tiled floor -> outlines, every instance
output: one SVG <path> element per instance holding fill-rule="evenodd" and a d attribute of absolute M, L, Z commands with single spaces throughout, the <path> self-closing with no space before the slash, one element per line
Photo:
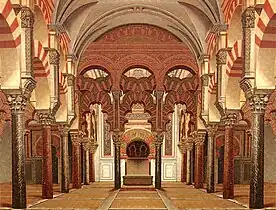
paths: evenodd
<path fill-rule="evenodd" d="M 267 208 L 272 208 L 276 209 L 276 183 L 265 183 L 264 188 L 264 207 Z M 234 199 L 243 204 L 247 206 L 248 206 L 249 202 L 249 196 L 250 186 L 248 185 L 235 185 L 234 190 Z M 217 186 L 216 184 L 216 194 L 222 196 L 223 192 L 223 186 L 222 184 L 218 184 Z"/>
<path fill-rule="evenodd" d="M 246 204 L 248 206 L 249 194 L 249 185 L 235 185 L 235 199 L 237 203 L 227 200 L 221 198 L 222 194 L 222 185 L 216 185 L 216 193 L 212 194 L 207 194 L 205 189 L 196 189 L 191 185 L 186 185 L 180 182 L 162 182 L 163 190 L 157 192 L 153 187 L 148 188 L 142 187 L 123 187 L 119 192 L 113 190 L 114 183 L 110 182 L 96 182 L 77 190 L 76 189 L 70 190 L 70 194 L 61 194 L 59 185 L 54 185 L 54 193 L 56 198 L 40 202 L 37 201 L 42 201 L 41 196 L 41 185 L 27 185 L 27 200 L 28 206 L 32 209 L 71 209 L 75 208 L 82 209 L 96 209 L 100 207 L 103 209 L 115 210 L 124 209 L 152 209 L 159 210 L 172 209 L 168 207 L 174 207 L 181 210 L 193 208 L 202 209 L 244 209 Z M 276 184 L 271 184 L 265 183 L 265 208 L 276 209 Z M 0 207 L 11 207 L 11 184 L 0 184 Z M 166 199 L 163 198 L 165 194 Z M 167 204 L 169 200 L 170 205 Z"/>
<path fill-rule="evenodd" d="M 11 207 L 12 199 L 12 187 L 11 183 L 0 183 L 0 207 Z M 38 185 L 28 185 L 26 186 L 27 196 L 27 206 L 38 201 L 42 199 L 42 185 L 40 184 Z M 60 194 L 60 185 L 56 184 L 53 186 L 54 196 Z"/>
<path fill-rule="evenodd" d="M 186 185 L 182 183 L 178 182 L 170 182 L 172 183 L 166 182 L 168 183 L 163 183 L 163 187 L 164 191 L 171 200 L 174 206 L 180 209 L 194 208 L 201 209 L 212 209 L 216 208 L 227 209 L 241 209 L 245 208 L 241 205 L 235 203 L 228 200 L 225 200 L 217 196 L 212 194 L 208 194 L 202 190 L 196 189 L 191 185 Z"/>
<path fill-rule="evenodd" d="M 70 209 L 74 208 L 97 209 L 109 195 L 112 191 L 113 185 L 113 183 L 107 183 L 103 182 L 101 183 L 92 183 L 89 185 L 83 186 L 81 189 L 73 190 L 70 193 L 61 195 L 54 199 L 48 200 L 39 204 L 32 206 L 31 209 Z"/>

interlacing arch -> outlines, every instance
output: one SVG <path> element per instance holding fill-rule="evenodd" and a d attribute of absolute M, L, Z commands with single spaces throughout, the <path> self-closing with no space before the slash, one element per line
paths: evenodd
<path fill-rule="evenodd" d="M 53 14 L 53 5 L 52 0 L 35 0 L 35 5 L 37 5 L 40 9 L 42 13 L 46 24 L 51 24 L 51 18 Z"/>

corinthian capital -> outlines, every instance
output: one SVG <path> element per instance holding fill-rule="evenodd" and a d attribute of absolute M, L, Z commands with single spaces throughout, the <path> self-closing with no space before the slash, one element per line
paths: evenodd
<path fill-rule="evenodd" d="M 27 98 L 22 94 L 9 94 L 7 98 L 7 100 L 9 104 L 11 109 L 11 113 L 14 114 L 12 113 L 17 113 L 24 112 L 26 108 Z"/>
<path fill-rule="evenodd" d="M 23 6 L 21 9 L 21 18 L 20 16 L 21 22 L 21 28 L 33 28 L 34 23 L 35 19 L 34 20 L 34 15 L 31 9 L 27 7 Z"/>
<path fill-rule="evenodd" d="M 226 126 L 231 126 L 231 127 L 235 125 L 237 121 L 237 114 L 235 113 L 227 113 L 221 118 L 221 122 Z"/>
<path fill-rule="evenodd" d="M 49 126 L 53 124 L 54 122 L 54 117 L 51 113 L 47 112 L 43 112 L 39 113 L 39 119 L 42 126 Z"/>
<path fill-rule="evenodd" d="M 242 27 L 245 28 L 255 28 L 255 18 L 256 20 L 255 8 L 253 7 L 249 7 L 245 9 L 242 15 Z"/>
<path fill-rule="evenodd" d="M 217 131 L 218 127 L 219 126 L 215 123 L 216 124 L 210 124 L 208 125 L 206 131 L 207 129 L 208 136 L 214 137 Z"/>
<path fill-rule="evenodd" d="M 250 105 L 253 112 L 265 113 L 264 112 L 269 100 L 269 94 L 254 94 L 250 99 Z"/>

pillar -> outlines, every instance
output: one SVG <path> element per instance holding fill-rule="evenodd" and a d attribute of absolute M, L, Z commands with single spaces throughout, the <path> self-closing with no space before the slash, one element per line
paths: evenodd
<path fill-rule="evenodd" d="M 70 133 L 72 141 L 72 182 L 73 188 L 77 189 L 81 188 L 81 142 L 79 136 L 78 131 L 70 131 Z"/>
<path fill-rule="evenodd" d="M 62 137 L 61 144 L 61 192 L 64 193 L 69 193 L 69 161 L 68 140 L 68 135 L 69 129 L 68 125 L 62 125 L 61 128 L 62 135 L 60 136 Z"/>
<path fill-rule="evenodd" d="M 207 130 L 208 134 L 208 138 L 207 161 L 207 193 L 213 193 L 215 192 L 214 177 L 214 139 L 217 128 L 217 126 L 212 124 L 213 125 L 208 125 Z"/>
<path fill-rule="evenodd" d="M 233 199 L 234 197 L 234 160 L 233 145 L 234 137 L 233 132 L 233 127 L 236 121 L 237 116 L 234 114 L 226 114 L 222 119 L 222 121 L 225 126 L 225 136 L 224 157 L 224 169 L 223 176 L 224 174 L 223 181 L 223 198 L 228 199 Z"/>
<path fill-rule="evenodd" d="M 24 113 L 25 111 L 27 98 L 23 95 L 19 93 L 15 93 L 17 94 L 12 94 L 8 95 L 8 102 L 10 106 L 11 110 L 12 130 L 12 207 L 17 209 L 22 208 L 26 208 L 26 194 L 25 171 L 25 153 L 24 132 L 25 128 Z"/>
<path fill-rule="evenodd" d="M 251 151 L 252 149 L 251 165 L 252 169 L 250 185 L 250 194 L 249 207 L 256 209 L 264 207 L 264 119 L 265 109 L 267 105 L 269 98 L 269 94 L 254 94 L 252 98 L 250 99 L 251 103 L 250 103 L 252 111 L 253 118 L 252 125 L 252 146 Z"/>
<path fill-rule="evenodd" d="M 161 158 L 161 151 L 163 140 L 163 134 L 159 131 L 157 134 L 155 142 L 155 188 L 157 189 L 161 189 L 161 165 L 162 167 Z"/>
<path fill-rule="evenodd" d="M 193 151 L 192 153 L 193 147 L 193 143 L 190 142 L 185 144 L 187 144 L 186 148 L 187 150 L 187 168 L 186 183 L 187 185 L 191 185 L 192 183 L 192 161 Z"/>
<path fill-rule="evenodd" d="M 53 122 L 53 117 L 50 113 L 44 112 L 43 114 L 43 112 L 39 114 L 39 118 L 42 126 L 43 149 L 42 154 L 42 198 L 45 199 L 49 199 L 53 198 L 53 191 L 52 170 L 52 160 L 51 139 L 51 125 Z"/>
<path fill-rule="evenodd" d="M 95 167 L 94 156 L 97 146 L 97 145 L 94 141 L 91 145 L 90 152 L 90 175 L 89 179 L 90 177 L 90 182 L 95 182 Z"/>
<path fill-rule="evenodd" d="M 204 176 L 204 145 L 205 137 L 206 133 L 204 132 L 200 132 L 202 133 L 198 133 L 195 143 L 196 156 L 195 165 L 195 188 L 200 189 L 198 188 L 203 188 Z"/>
<path fill-rule="evenodd" d="M 114 157 L 115 175 L 115 189 L 120 189 L 121 187 L 121 164 L 120 160 L 121 156 L 120 151 L 121 146 L 121 142 L 119 132 L 118 130 L 115 130 L 113 134 L 114 153 L 115 157 Z"/>
<path fill-rule="evenodd" d="M 185 182 L 186 181 L 187 167 L 187 155 L 186 151 L 183 151 L 182 158 L 181 174 L 181 182 Z"/>
<path fill-rule="evenodd" d="M 84 183 L 85 185 L 89 185 L 90 183 L 90 171 L 89 173 L 90 169 L 90 163 L 89 165 L 90 156 L 89 158 L 90 154 L 89 156 L 90 152 L 90 143 L 89 141 L 85 142 L 84 142 L 83 146 L 84 145 L 83 149 L 84 147 L 84 161 L 85 167 L 84 174 L 85 172 L 84 177 Z"/>

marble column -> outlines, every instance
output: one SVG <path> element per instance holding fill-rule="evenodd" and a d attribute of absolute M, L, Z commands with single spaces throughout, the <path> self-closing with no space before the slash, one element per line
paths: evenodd
<path fill-rule="evenodd" d="M 120 135 L 118 130 L 115 130 L 113 134 L 114 153 L 115 157 L 114 157 L 115 175 L 115 189 L 120 189 L 121 187 L 121 163 L 120 161 L 121 155 L 120 151 L 121 145 Z"/>
<path fill-rule="evenodd" d="M 265 109 L 267 105 L 269 98 L 269 94 L 254 94 L 252 98 L 250 99 L 250 103 L 252 111 L 253 118 L 252 127 L 252 147 L 251 167 L 252 174 L 251 172 L 250 193 L 250 198 L 249 207 L 256 209 L 264 207 L 264 121 Z"/>
<path fill-rule="evenodd" d="M 225 126 L 225 136 L 224 157 L 224 167 L 223 176 L 224 174 L 223 181 L 223 198 L 226 199 L 233 199 L 234 197 L 234 163 L 233 142 L 234 140 L 233 127 L 235 123 L 237 118 L 236 114 L 226 114 L 226 115 L 222 117 L 222 122 Z"/>
<path fill-rule="evenodd" d="M 203 188 L 204 176 L 204 148 L 205 134 L 206 136 L 205 132 L 201 132 L 203 133 L 198 133 L 195 143 L 196 153 L 195 167 L 196 165 L 195 172 L 195 188 L 200 189 L 198 188 Z"/>
<path fill-rule="evenodd" d="M 217 128 L 217 126 L 215 125 L 208 125 L 207 130 L 208 134 L 208 138 L 207 161 L 207 193 L 214 193 L 215 191 L 214 174 L 214 143 L 215 139 L 214 139 Z"/>
<path fill-rule="evenodd" d="M 24 115 L 26 104 L 27 99 L 25 96 L 18 93 L 19 94 L 14 94 L 8 95 L 8 102 L 10 106 L 11 110 L 12 130 L 12 207 L 17 209 L 22 208 L 26 208 L 26 193 L 25 170 L 25 155 L 24 132 L 25 128 Z"/>
<path fill-rule="evenodd" d="M 187 168 L 186 183 L 187 185 L 191 185 L 192 183 L 192 166 L 193 168 L 192 164 L 193 144 L 192 142 L 188 142 L 186 143 L 187 155 Z"/>
<path fill-rule="evenodd" d="M 39 118 L 42 126 L 43 149 L 42 154 L 42 198 L 45 199 L 49 199 L 53 198 L 53 190 L 52 169 L 52 164 L 51 135 L 51 125 L 54 121 L 53 116 L 49 113 L 45 112 L 39 114 Z"/>
<path fill-rule="evenodd" d="M 95 167 L 94 156 L 97 146 L 97 145 L 94 141 L 91 145 L 90 152 L 90 157 L 89 155 L 90 161 L 90 174 L 89 179 L 90 177 L 90 182 L 95 182 Z"/>
<path fill-rule="evenodd" d="M 67 125 L 61 125 L 61 127 L 60 127 L 62 135 L 61 136 L 62 140 L 61 141 L 61 192 L 64 193 L 69 193 L 69 156 L 68 145 L 69 147 L 68 138 L 69 126 Z"/>
<path fill-rule="evenodd" d="M 72 141 L 72 182 L 73 188 L 77 189 L 81 188 L 81 143 L 78 131 L 70 131 L 70 133 Z"/>
<path fill-rule="evenodd" d="M 186 182 L 187 174 L 187 154 L 185 150 L 182 155 L 182 169 L 181 178 L 181 182 Z"/>
<path fill-rule="evenodd" d="M 183 141 L 180 141 L 178 145 L 180 151 L 182 155 L 181 170 L 181 182 L 186 182 L 187 166 L 187 156 L 186 149 L 185 145 Z"/>
<path fill-rule="evenodd" d="M 161 189 L 161 168 L 162 164 L 161 159 L 162 154 L 161 153 L 162 149 L 161 151 L 163 140 L 163 134 L 160 132 L 158 132 L 156 137 L 155 144 L 155 188 L 157 189 Z"/>
<path fill-rule="evenodd" d="M 85 185 L 89 185 L 90 183 L 90 166 L 89 162 L 90 158 L 89 159 L 90 154 L 89 156 L 90 152 L 90 143 L 91 142 L 87 141 L 83 144 L 84 146 L 84 161 L 85 167 L 84 174 L 85 172 L 84 179 L 84 183 Z"/>

